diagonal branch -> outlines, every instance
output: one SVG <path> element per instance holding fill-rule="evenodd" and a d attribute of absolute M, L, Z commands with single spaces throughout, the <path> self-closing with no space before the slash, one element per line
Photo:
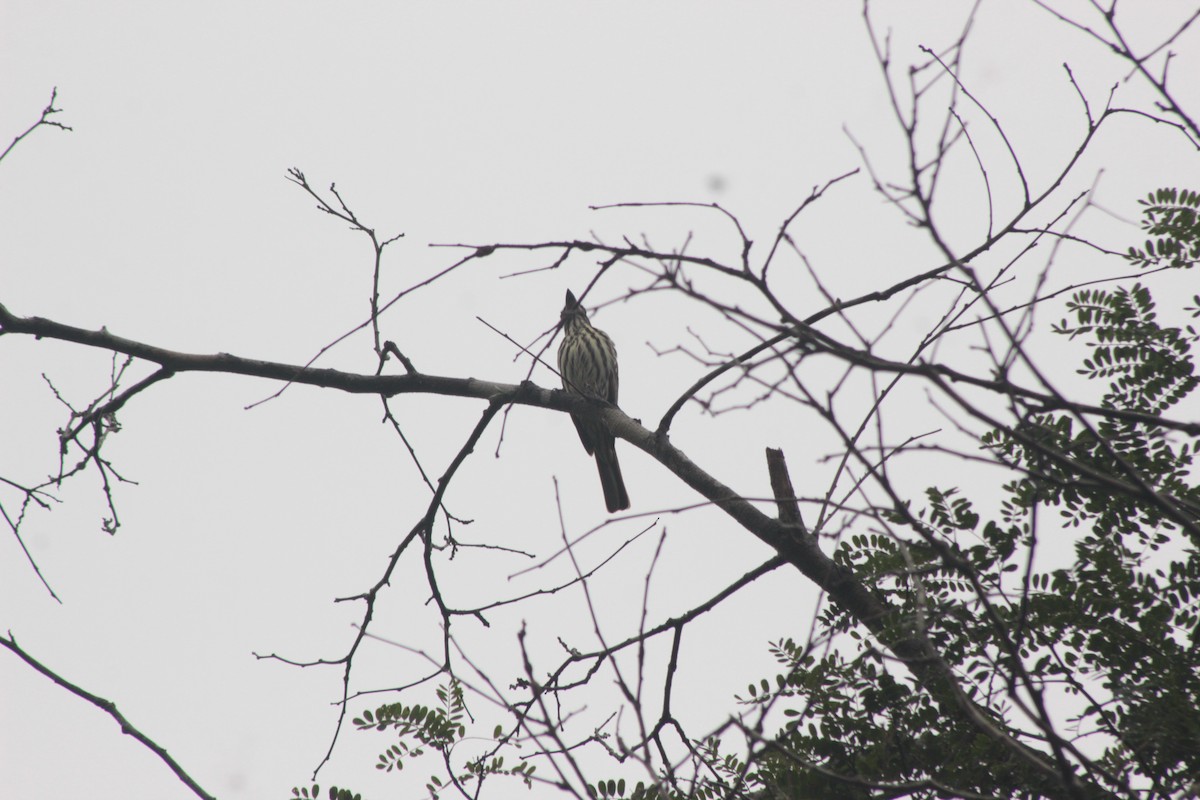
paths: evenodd
<path fill-rule="evenodd" d="M 70 682 L 37 660 L 18 645 L 10 630 L 8 638 L 0 636 L 0 645 L 8 649 L 36 670 L 64 689 L 96 706 L 111 716 L 120 726 L 123 733 L 131 736 L 161 759 L 181 781 L 197 796 L 206 800 L 215 800 L 215 797 L 207 792 L 192 779 L 178 762 L 160 745 L 131 724 L 121 713 L 113 702 L 97 696 Z"/>

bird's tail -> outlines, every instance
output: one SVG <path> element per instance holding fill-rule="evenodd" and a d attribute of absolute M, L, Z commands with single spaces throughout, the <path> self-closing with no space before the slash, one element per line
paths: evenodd
<path fill-rule="evenodd" d="M 610 513 L 630 508 L 630 504 L 615 450 L 615 442 L 612 438 L 597 443 L 595 457 L 607 508 Z"/>

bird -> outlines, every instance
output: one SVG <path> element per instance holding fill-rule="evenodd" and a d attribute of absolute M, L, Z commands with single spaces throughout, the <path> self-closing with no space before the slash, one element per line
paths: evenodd
<path fill-rule="evenodd" d="M 571 291 L 567 289 L 565 301 L 560 317 L 563 336 L 557 355 L 558 366 L 564 389 L 571 393 L 600 398 L 616 406 L 618 397 L 618 363 L 615 345 L 607 334 L 591 325 L 586 312 Z M 572 419 L 585 450 L 595 458 L 608 512 L 612 513 L 629 508 L 630 504 L 615 450 L 615 439 L 601 421 L 572 413 Z"/>

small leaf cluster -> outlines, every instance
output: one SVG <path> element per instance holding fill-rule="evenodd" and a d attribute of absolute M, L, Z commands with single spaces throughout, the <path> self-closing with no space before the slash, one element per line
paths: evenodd
<path fill-rule="evenodd" d="M 1200 258 L 1200 193 L 1186 189 L 1170 188 L 1160 188 L 1139 202 L 1143 207 L 1143 228 L 1151 236 L 1142 247 L 1129 247 L 1126 257 L 1132 262 L 1142 267 L 1164 267 L 1178 268 L 1194 265 Z"/>
<path fill-rule="evenodd" d="M 1110 379 L 1109 388 L 1104 397 L 1106 407 L 1159 413 L 1174 405 L 1195 388 L 1197 381 L 1190 356 L 1191 349 L 1198 336 L 1194 328 L 1163 327 L 1158 323 L 1154 302 L 1148 289 L 1139 283 L 1128 289 L 1120 288 L 1115 291 L 1087 290 L 1076 292 L 1067 304 L 1067 309 L 1075 314 L 1076 322 L 1060 321 L 1053 329 L 1073 339 L 1085 335 L 1095 339 L 1088 344 L 1092 354 L 1085 359 L 1078 373 L 1093 379 Z"/>
<path fill-rule="evenodd" d="M 640 781 L 636 784 L 628 787 L 624 779 L 609 779 L 587 785 L 588 796 L 600 800 L 668 800 L 670 795 L 662 793 L 660 787 Z"/>
<path fill-rule="evenodd" d="M 301 800 L 320 800 L 320 785 L 314 784 L 310 787 L 296 787 L 292 789 L 292 797 Z M 326 796 L 327 800 L 362 800 L 361 795 L 346 789 L 340 789 L 335 786 L 331 786 Z"/>
<path fill-rule="evenodd" d="M 374 712 L 368 710 L 352 721 L 359 730 L 394 731 L 399 740 L 380 755 L 375 768 L 386 771 L 402 770 L 406 758 L 415 758 L 424 754 L 426 746 L 442 753 L 465 736 L 466 730 L 463 720 L 466 712 L 461 685 L 453 680 L 449 686 L 439 687 L 437 693 L 441 707 L 396 703 L 379 706 Z"/>
<path fill-rule="evenodd" d="M 376 768 L 388 772 L 404 769 L 406 761 L 423 756 L 429 748 L 445 755 L 465 738 L 470 717 L 465 701 L 462 685 L 455 679 L 437 689 L 439 705 L 435 707 L 397 703 L 382 705 L 372 711 L 366 711 L 352 722 L 361 730 L 389 731 L 397 734 L 397 741 L 379 755 Z M 465 761 L 460 769 L 446 777 L 431 774 L 425 786 L 428 796 L 436 800 L 448 785 L 455 785 L 456 792 L 471 784 L 481 785 L 490 776 L 518 777 L 527 788 L 533 785 L 536 765 L 521 760 L 512 766 L 506 766 L 506 758 L 493 751 Z M 507 740 L 501 726 L 497 725 L 489 741 L 504 744 Z"/>
<path fill-rule="evenodd" d="M 490 776 L 503 776 L 518 777 L 527 788 L 531 788 L 536 770 L 536 765 L 523 761 L 518 761 L 515 766 L 505 767 L 506 760 L 504 756 L 496 755 L 494 756 L 482 756 L 466 763 L 463 771 L 458 778 L 459 783 L 466 784 L 476 780 L 481 783 Z M 435 786 L 440 788 L 442 784 L 434 778 Z M 496 739 L 502 740 L 497 726 Z M 437 797 L 437 793 L 431 789 L 432 797 Z"/>

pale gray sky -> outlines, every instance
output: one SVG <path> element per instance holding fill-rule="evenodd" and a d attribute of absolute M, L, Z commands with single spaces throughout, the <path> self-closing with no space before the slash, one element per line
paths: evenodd
<path fill-rule="evenodd" d="M 9 0 L 0 14 L 0 142 L 31 124 L 57 85 L 61 120 L 75 131 L 39 130 L 0 163 L 0 299 L 9 309 L 175 348 L 301 363 L 366 316 L 370 249 L 283 178 L 298 166 L 320 190 L 333 181 L 360 217 L 386 235 L 405 232 L 385 261 L 385 296 L 436 272 L 457 256 L 428 244 L 647 235 L 665 250 L 693 231 L 697 249 L 733 261 L 737 242 L 717 216 L 693 210 L 588 211 L 589 205 L 628 201 L 721 201 L 761 243 L 814 186 L 861 164 L 848 128 L 883 173 L 902 177 L 903 151 L 857 4 L 837 2 L 650 2 L 98 3 Z M 341 672 L 255 661 L 252 650 L 300 659 L 341 656 L 361 609 L 332 599 L 367 589 L 428 498 L 400 444 L 379 423 L 379 401 L 298 387 L 252 412 L 241 409 L 277 388 L 251 379 L 183 374 L 125 408 L 108 454 L 136 486 L 117 490 L 123 526 L 114 538 L 99 530 L 104 508 L 94 475 L 64 488 L 54 512 L 29 520 L 25 539 L 64 604 L 47 597 L 10 535 L 0 536 L 0 626 L 61 675 L 108 699 L 219 798 L 277 798 L 308 779 L 331 737 Z M 1027 2 L 985 1 L 965 58 L 964 80 L 1004 124 L 1033 184 L 1044 181 L 1079 143 L 1081 107 L 1060 66 L 1065 60 L 1097 109 L 1128 70 Z M 101 713 L 0 652 L 0 783 L 13 798 L 190 798 L 166 768 Z M 564 287 L 580 287 L 592 276 L 583 260 L 555 273 L 503 280 L 502 274 L 550 263 L 545 255 L 480 260 L 384 318 L 384 330 L 424 371 L 516 382 L 528 368 L 476 315 L 525 342 L 555 322 Z M 562 416 L 523 408 L 512 412 L 499 462 L 494 429 L 456 483 L 450 507 L 473 522 L 463 538 L 549 554 L 559 540 L 553 476 L 575 535 L 604 520 L 594 470 Z M 780 573 L 703 621 L 689 641 L 682 713 L 698 726 L 718 723 L 747 682 L 771 672 L 765 641 L 804 633 L 814 595 L 801 579 Z M 29 481 L 57 469 L 55 429 L 66 421 L 39 374 L 82 403 L 110 370 L 103 353 L 9 336 L 0 342 L 0 475 Z M 938 264 L 929 243 L 881 202 L 861 175 L 800 221 L 795 234 L 832 291 L 848 297 Z M 820 494 L 829 434 L 744 414 L 708 419 L 692 408 L 677 421 L 672 438 L 700 464 L 747 495 L 768 494 L 762 447 L 783 445 L 802 493 Z M 615 306 L 595 316 L 621 348 L 623 409 L 652 422 L 700 372 L 686 357 L 655 357 L 713 321 L 647 301 Z M 669 538 L 653 584 L 651 611 L 660 620 L 711 594 L 770 554 L 718 514 L 662 515 Z M 1165 129 L 1152 140 L 1129 119 L 1112 126 L 1063 188 L 1064 198 L 1089 187 L 1103 167 L 1099 202 L 1132 219 L 1135 198 L 1160 185 L 1200 185 L 1196 153 Z M 460 631 L 504 681 L 518 673 L 512 630 L 527 619 L 533 646 L 549 668 L 561 637 L 586 641 L 590 627 L 578 593 L 496 616 L 494 628 Z M 410 398 L 398 404 L 425 464 L 438 475 L 483 408 L 465 400 Z M 371 766 L 387 739 L 347 732 L 320 783 L 349 783 L 370 797 L 415 796 L 433 767 L 377 776 Z M 967 3 L 878 2 L 897 62 L 920 60 L 917 44 L 947 45 Z M 508 580 L 527 560 L 468 552 L 446 566 L 446 587 L 463 605 L 540 586 L 547 573 Z M 411 646 L 434 647 L 438 634 L 418 570 L 405 564 L 386 595 L 374 631 Z M 614 637 L 635 630 L 645 568 L 658 528 L 596 583 Z M 621 453 L 635 512 L 669 509 L 698 499 L 631 447 Z M 944 218 L 960 244 L 983 230 L 981 183 L 963 151 L 945 191 L 957 199 Z M 371 643 L 360 658 L 357 689 L 400 684 L 420 670 L 412 655 Z M 1200 108 L 1196 32 L 1187 34 L 1173 69 L 1182 98 Z M 1012 206 L 1015 185 L 994 135 L 974 121 L 1001 202 Z M 1133 34 L 1151 36 L 1181 4 L 1143 2 L 1125 7 Z M 370 340 L 360 335 L 331 352 L 320 365 L 371 372 Z M 597 559 L 655 516 L 604 529 L 581 551 Z M 1120 250 L 1132 230 L 1096 213 L 1089 230 Z M 793 263 L 796 307 L 813 312 L 821 306 Z M 1147 104 L 1137 79 L 1118 85 L 1117 105 Z M 592 297 L 605 300 L 639 279 L 619 271 Z M 710 345 L 733 350 L 746 341 L 726 330 Z M 1063 270 L 1090 270 L 1079 253 L 1064 256 Z"/>

